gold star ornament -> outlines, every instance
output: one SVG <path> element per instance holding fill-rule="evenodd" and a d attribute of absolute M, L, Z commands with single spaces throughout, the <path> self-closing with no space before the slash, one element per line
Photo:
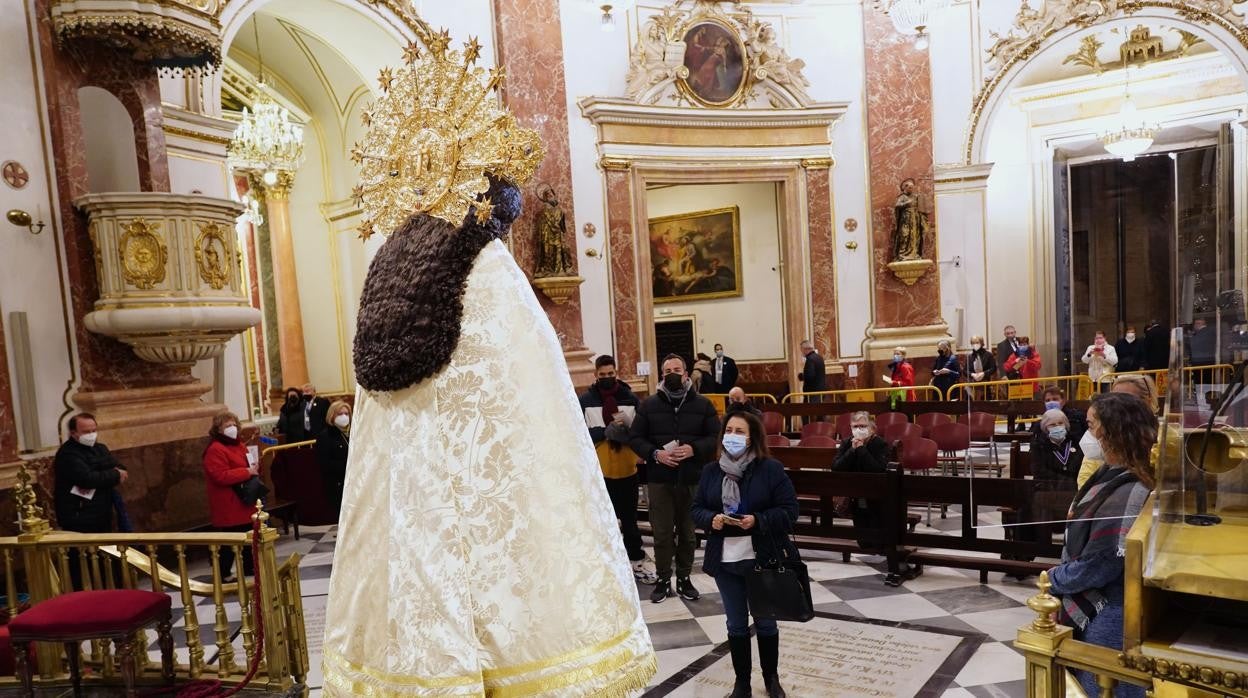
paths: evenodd
<path fill-rule="evenodd" d="M 476 66 L 482 47 L 474 37 L 464 44 L 463 51 L 449 50 L 450 36 L 444 29 L 427 42 L 427 50 L 421 52 L 413 44 L 404 53 L 404 67 L 382 69 L 379 79 L 385 95 L 367 111 L 365 138 L 351 149 L 352 159 L 360 166 L 361 180 L 351 193 L 359 200 L 365 222 L 359 227 L 362 239 L 374 233 L 388 234 L 404 224 L 413 214 L 429 214 L 459 226 L 474 207 L 477 221 L 488 222 L 494 205 L 482 195 L 490 188 L 486 173 L 518 185 L 530 180 L 545 154 L 536 131 L 519 126 L 514 117 L 502 106 L 496 93 L 504 78 L 503 71 Z"/>

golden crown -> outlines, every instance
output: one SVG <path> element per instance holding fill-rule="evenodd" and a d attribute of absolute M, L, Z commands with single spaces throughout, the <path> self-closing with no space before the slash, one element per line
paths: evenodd
<path fill-rule="evenodd" d="M 474 37 L 464 44 L 463 52 L 449 50 L 450 35 L 444 30 L 428 40 L 428 49 L 423 51 L 413 42 L 404 50 L 404 67 L 381 69 L 379 80 L 384 96 L 362 113 L 363 123 L 368 130 L 363 141 L 352 147 L 352 158 L 361 168 L 361 180 L 352 193 L 364 213 L 359 235 L 366 239 L 375 232 L 388 233 L 403 225 L 412 214 L 425 213 L 458 225 L 475 205 L 479 221 L 486 222 L 490 216 L 492 203 L 479 197 L 490 188 L 486 172 L 519 185 L 531 178 L 545 153 L 536 131 L 520 127 L 495 94 L 505 77 L 502 68 L 484 69 L 476 65 L 482 47 Z"/>

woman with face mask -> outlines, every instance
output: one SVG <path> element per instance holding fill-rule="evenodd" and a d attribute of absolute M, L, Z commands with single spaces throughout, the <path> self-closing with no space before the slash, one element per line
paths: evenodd
<path fill-rule="evenodd" d="M 704 468 L 692 505 L 693 522 L 708 535 L 703 570 L 715 579 L 724 606 L 735 682 L 730 698 L 751 696 L 750 681 L 752 670 L 749 623 L 751 613 L 748 605 L 745 576 L 756 564 L 765 565 L 782 556 L 776 545 L 784 545 L 790 555 L 798 555 L 788 536 L 798 515 L 798 505 L 794 487 L 780 462 L 769 457 L 761 420 L 749 413 L 736 413 L 726 419 L 722 429 L 720 459 Z M 754 616 L 754 621 L 764 684 L 769 698 L 786 696 L 778 678 L 779 632 L 775 620 Z"/>
<path fill-rule="evenodd" d="M 1099 384 L 1104 376 L 1114 371 L 1119 361 L 1115 347 L 1107 342 L 1104 332 L 1097 330 L 1095 334 L 1093 344 L 1088 346 L 1082 358 L 1083 362 L 1089 366 L 1088 371 L 1089 377 L 1094 384 Z"/>
<path fill-rule="evenodd" d="M 243 502 L 235 486 L 246 482 L 258 474 L 258 464 L 250 462 L 247 444 L 241 438 L 241 430 L 239 418 L 231 412 L 222 412 L 214 417 L 209 433 L 211 440 L 202 458 L 212 525 L 216 530 L 237 532 L 252 530 L 251 516 L 255 511 L 254 503 L 250 506 Z M 228 583 L 234 581 L 234 550 L 228 546 L 222 546 L 220 554 L 220 567 L 223 580 Z M 249 576 L 254 573 L 251 555 L 243 554 L 243 573 Z"/>
<path fill-rule="evenodd" d="M 958 382 L 961 375 L 961 365 L 948 340 L 941 340 L 937 346 L 937 355 L 933 367 L 931 384 L 939 390 L 941 399 L 948 397 L 948 392 L 951 387 Z"/>
<path fill-rule="evenodd" d="M 286 398 L 280 409 L 278 420 L 275 431 L 285 437 L 284 443 L 293 443 L 303 441 L 309 438 L 304 422 L 304 413 L 303 394 L 299 388 L 290 387 L 285 390 Z"/>
<path fill-rule="evenodd" d="M 1125 335 L 1118 340 L 1114 346 L 1118 360 L 1115 370 L 1119 374 L 1135 371 L 1142 370 L 1146 362 L 1145 343 L 1137 334 L 1135 326 L 1127 325 Z"/>
<path fill-rule="evenodd" d="M 971 338 L 971 352 L 967 359 L 967 369 L 969 382 L 980 383 L 996 380 L 997 370 L 997 363 L 990 349 L 986 347 L 983 337 L 976 335 Z M 977 388 L 977 392 L 986 393 L 982 395 L 976 394 L 974 399 L 987 399 L 986 391 L 987 387 Z"/>
<path fill-rule="evenodd" d="M 1061 598 L 1058 621 L 1073 628 L 1075 639 L 1117 650 L 1122 649 L 1124 614 L 1124 559 L 1120 552 L 1125 548 L 1125 539 L 1146 501 L 1153 486 L 1150 453 L 1157 437 L 1157 420 L 1144 402 L 1133 396 L 1120 393 L 1108 393 L 1095 396 L 1088 411 L 1089 435 L 1099 446 L 1105 463 L 1077 492 L 1069 509 L 1061 564 L 1049 570 L 1051 593 Z M 1096 675 L 1076 670 L 1075 675 L 1087 695 L 1099 695 Z M 1127 684 L 1119 684 L 1113 694 L 1118 698 L 1142 698 L 1145 689 Z"/>
<path fill-rule="evenodd" d="M 1018 337 L 1018 345 L 1016 349 L 1005 361 L 1004 368 L 1006 372 L 1017 372 L 1021 379 L 1032 379 L 1033 390 L 1040 390 L 1040 384 L 1034 380 L 1039 377 L 1042 366 L 1042 362 L 1039 352 L 1031 345 L 1029 336 Z"/>
<path fill-rule="evenodd" d="M 315 451 L 325 487 L 326 497 L 335 521 L 340 513 L 345 482 L 352 410 L 350 404 L 340 400 L 332 403 L 327 411 L 326 420 L 327 426 L 316 439 Z"/>
<path fill-rule="evenodd" d="M 832 467 L 833 471 L 872 473 L 885 473 L 889 458 L 889 445 L 877 432 L 873 417 L 866 410 L 851 414 L 851 434 L 841 444 Z M 885 521 L 885 515 L 881 501 L 861 498 L 850 498 L 851 514 L 859 546 L 865 551 L 879 550 L 882 546 Z"/>
<path fill-rule="evenodd" d="M 909 363 L 906 357 L 907 353 L 905 347 L 896 347 L 894 351 L 893 360 L 888 366 L 891 372 L 891 376 L 883 376 L 885 383 L 895 388 L 915 385 L 915 373 L 913 365 Z M 916 399 L 914 392 L 898 390 L 893 393 L 899 399 L 912 401 Z"/>

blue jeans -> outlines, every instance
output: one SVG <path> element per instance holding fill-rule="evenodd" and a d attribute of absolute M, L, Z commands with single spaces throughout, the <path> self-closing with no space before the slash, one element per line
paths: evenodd
<path fill-rule="evenodd" d="M 1123 641 L 1123 606 L 1111 603 L 1104 608 L 1091 620 L 1083 631 L 1076 630 L 1074 638 L 1088 643 L 1121 650 Z M 1094 674 L 1086 671 L 1075 670 L 1074 675 L 1087 696 L 1100 696 L 1100 690 Z M 1115 698 L 1142 698 L 1145 694 L 1144 688 L 1130 684 L 1121 683 L 1116 686 L 1114 693 Z"/>
<path fill-rule="evenodd" d="M 734 569 L 734 562 L 722 565 L 718 574 L 714 577 L 726 615 L 727 632 L 730 637 L 749 636 L 749 607 L 744 571 L 752 567 L 753 563 L 751 562 Z M 769 637 L 778 635 L 778 628 L 775 620 L 755 618 L 756 633 L 761 637 Z"/>

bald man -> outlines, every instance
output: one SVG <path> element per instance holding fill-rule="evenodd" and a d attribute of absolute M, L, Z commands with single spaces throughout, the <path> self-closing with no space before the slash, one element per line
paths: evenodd
<path fill-rule="evenodd" d="M 740 387 L 734 387 L 728 393 L 728 404 L 726 410 L 726 416 L 735 412 L 748 412 L 761 417 L 761 411 L 751 404 L 744 390 Z"/>

